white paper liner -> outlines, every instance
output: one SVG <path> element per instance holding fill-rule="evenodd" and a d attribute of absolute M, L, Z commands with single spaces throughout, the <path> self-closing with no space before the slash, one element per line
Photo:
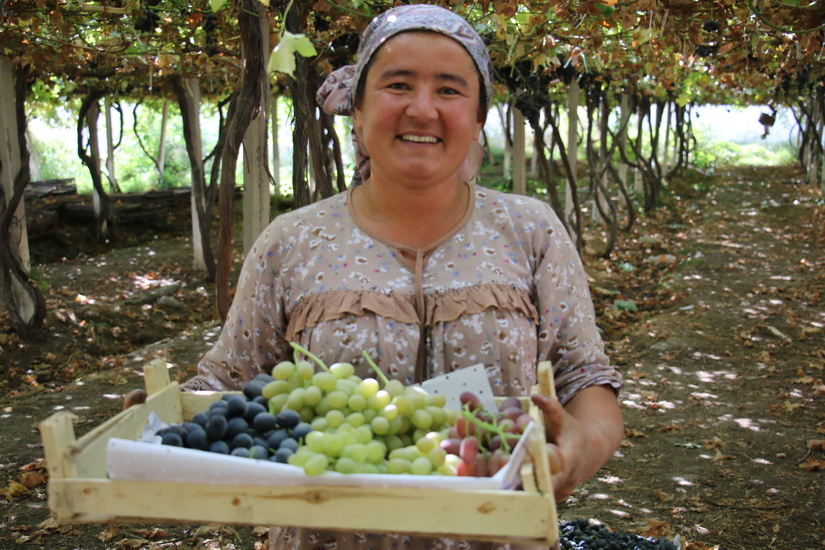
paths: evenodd
<path fill-rule="evenodd" d="M 484 409 L 491 412 L 497 412 L 498 410 L 493 391 L 482 363 L 454 371 L 450 373 L 438 376 L 422 382 L 420 386 L 430 394 L 443 394 L 447 400 L 444 408 L 461 409 L 460 396 L 462 392 L 467 391 L 474 393 L 479 398 Z"/>
<path fill-rule="evenodd" d="M 336 472 L 327 472 L 318 476 L 307 476 L 299 467 L 262 460 L 252 459 L 172 446 L 146 441 L 137 441 L 115 438 L 109 440 L 107 448 L 107 469 L 109 478 L 116 480 L 179 482 L 210 484 L 262 485 L 328 485 L 476 489 L 496 490 L 517 488 L 520 483 L 520 468 L 526 457 L 526 444 L 530 431 L 536 428 L 536 424 L 531 422 L 515 448 L 507 465 L 493 477 L 426 476 L 375 474 L 340 474 Z"/>

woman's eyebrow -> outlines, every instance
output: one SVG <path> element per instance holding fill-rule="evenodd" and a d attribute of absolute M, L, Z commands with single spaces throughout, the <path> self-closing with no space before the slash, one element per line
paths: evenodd
<path fill-rule="evenodd" d="M 410 77 L 415 76 L 416 72 L 409 69 L 388 69 L 379 75 L 381 79 L 390 79 L 400 77 Z M 438 73 L 436 76 L 436 80 L 455 83 L 463 86 L 467 86 L 469 85 L 466 79 L 459 74 L 451 73 Z"/>

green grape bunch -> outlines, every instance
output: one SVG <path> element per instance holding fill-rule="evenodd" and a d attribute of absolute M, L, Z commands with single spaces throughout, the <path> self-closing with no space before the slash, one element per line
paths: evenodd
<path fill-rule="evenodd" d="M 262 373 L 244 385 L 242 394 L 225 394 L 206 411 L 196 414 L 192 421 L 166 428 L 158 432 L 165 444 L 288 464 L 302 468 L 306 475 L 315 476 L 331 471 L 346 474 L 386 474 L 492 476 L 505 465 L 529 418 L 517 398 L 505 398 L 500 412 L 490 413 L 481 408 L 478 397 L 468 392 L 461 394 L 462 410 L 447 409 L 445 395 L 429 393 L 417 386 L 406 386 L 398 380 L 388 380 L 367 353 L 362 353 L 376 377 L 358 377 L 352 364 L 344 362 L 327 365 L 300 345 L 293 343 L 294 357 L 274 365 L 270 374 Z"/>

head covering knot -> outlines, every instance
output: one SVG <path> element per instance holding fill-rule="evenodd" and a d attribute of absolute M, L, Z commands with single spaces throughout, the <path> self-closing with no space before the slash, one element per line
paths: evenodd
<path fill-rule="evenodd" d="M 465 48 L 474 62 L 480 76 L 487 109 L 492 97 L 492 66 L 487 48 L 480 36 L 466 20 L 449 10 L 434 5 L 421 4 L 399 6 L 388 10 L 372 20 L 360 38 L 356 64 L 345 66 L 329 74 L 317 93 L 317 102 L 327 113 L 345 116 L 353 116 L 355 95 L 360 79 L 365 77 L 364 72 L 377 50 L 389 39 L 399 33 L 413 31 L 427 31 L 440 33 L 454 39 Z M 357 168 L 351 185 L 356 185 L 367 179 L 370 174 L 369 157 L 353 131 L 352 138 Z M 461 171 L 464 179 L 473 179 L 481 162 L 481 151 L 471 149 Z"/>

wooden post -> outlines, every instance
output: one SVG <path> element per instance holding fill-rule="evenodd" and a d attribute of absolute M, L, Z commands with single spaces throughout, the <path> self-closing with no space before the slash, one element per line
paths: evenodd
<path fill-rule="evenodd" d="M 162 115 L 160 135 L 159 139 L 157 156 L 158 172 L 158 184 L 162 184 L 162 176 L 165 166 L 165 143 L 168 126 L 169 110 L 169 99 L 165 97 L 163 106 Z"/>
<path fill-rule="evenodd" d="M 200 77 L 191 77 L 183 80 L 184 92 L 192 98 L 187 102 L 189 119 L 193 122 L 191 130 L 191 139 L 192 155 L 200 165 L 198 172 L 203 177 L 203 164 L 202 139 L 200 121 Z M 193 259 L 193 267 L 199 271 L 208 271 L 205 258 L 197 206 L 199 200 L 202 208 L 206 208 L 205 195 L 205 189 L 195 182 L 193 177 L 190 198 L 190 212 L 192 231 Z M 193 170 L 193 174 L 197 171 Z"/>
<path fill-rule="evenodd" d="M 269 97 L 269 85 L 267 80 L 261 98 L 262 105 L 256 116 L 251 122 L 244 135 L 243 144 L 244 189 L 243 196 L 243 249 L 245 254 L 249 251 L 257 238 L 269 222 L 270 216 L 270 200 L 268 166 L 267 127 L 267 120 Z M 268 66 L 269 50 L 269 32 L 267 18 L 261 18 L 262 51 L 254 54 L 264 56 L 264 66 Z"/>
<path fill-rule="evenodd" d="M 663 158 L 662 165 L 662 172 L 663 176 L 667 175 L 669 167 L 670 161 L 671 132 L 672 102 L 668 101 L 667 106 L 666 117 L 664 129 L 664 147 L 662 157 Z M 662 108 L 660 104 L 657 108 Z"/>
<path fill-rule="evenodd" d="M 526 194 L 526 147 L 525 124 L 524 116 L 518 108 L 514 107 L 513 110 L 513 192 L 522 195 Z"/>
<path fill-rule="evenodd" d="M 272 142 L 272 162 L 271 171 L 275 189 L 273 193 L 277 196 L 281 196 L 280 181 L 280 167 L 281 163 L 279 145 L 279 139 L 278 96 L 271 97 L 270 118 Z"/>
<path fill-rule="evenodd" d="M 21 168 L 20 144 L 18 137 L 18 128 L 15 110 L 15 97 L 14 72 L 9 58 L 0 55 L 0 97 L 5 98 L 0 104 L 0 184 L 3 188 L 7 205 L 12 198 L 14 187 L 14 180 Z M 26 220 L 25 197 L 20 202 L 14 214 L 14 220 L 9 230 L 11 242 L 16 244 L 20 260 L 26 272 L 30 269 L 30 256 Z M 23 292 L 19 297 L 25 299 Z"/>
<path fill-rule="evenodd" d="M 629 110 L 628 97 L 627 93 L 622 93 L 620 100 L 620 109 L 621 117 L 620 126 L 622 129 L 618 137 L 620 147 L 625 150 L 627 142 L 627 135 L 625 122 L 630 116 Z M 620 162 L 618 168 L 618 175 L 627 190 L 628 178 L 628 166 L 625 162 Z"/>
<path fill-rule="evenodd" d="M 575 78 L 569 85 L 568 96 L 568 129 L 567 150 L 568 160 L 570 165 L 571 173 L 566 186 L 564 211 L 565 215 L 565 221 L 570 221 L 573 208 L 573 190 L 571 186 L 577 181 L 578 139 L 578 122 L 579 88 L 578 83 Z"/>
<path fill-rule="evenodd" d="M 106 164 L 107 176 L 110 183 L 110 192 L 116 192 L 119 188 L 115 171 L 115 157 L 114 136 L 112 120 L 112 96 L 108 95 L 104 101 L 105 107 L 107 153 Z"/>
<path fill-rule="evenodd" d="M 89 132 L 89 145 L 92 168 L 96 173 L 98 178 L 100 178 L 100 153 L 98 131 L 98 126 L 97 122 L 100 110 L 98 101 L 94 101 L 89 108 L 86 116 L 87 128 Z M 101 181 L 101 189 L 93 188 L 92 196 L 95 219 L 100 220 L 101 216 L 103 198 L 101 197 L 102 185 Z M 100 235 L 108 235 L 108 219 L 103 219 L 100 224 Z"/>
<path fill-rule="evenodd" d="M 501 104 L 497 104 L 497 110 L 499 114 L 501 123 L 502 131 L 503 160 L 502 177 L 509 180 L 511 174 L 512 154 L 512 148 L 511 137 L 509 133 L 512 127 L 512 118 L 510 114 L 512 106 L 512 102 L 505 107 Z"/>

